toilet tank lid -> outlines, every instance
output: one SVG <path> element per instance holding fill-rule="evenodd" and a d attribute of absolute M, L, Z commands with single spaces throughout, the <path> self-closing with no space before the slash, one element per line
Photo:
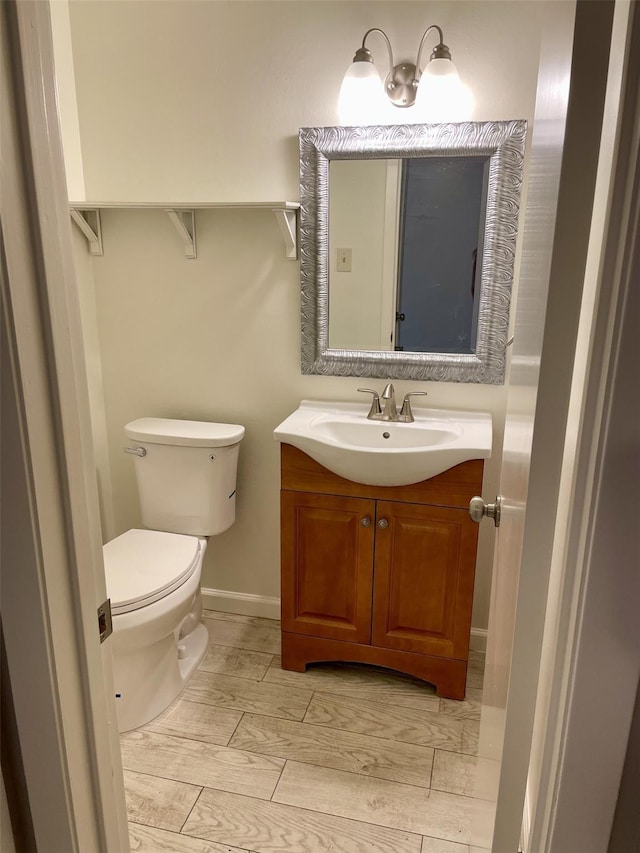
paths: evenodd
<path fill-rule="evenodd" d="M 127 438 L 153 443 L 186 446 L 215 447 L 232 445 L 241 441 L 245 432 L 244 426 L 235 424 L 194 421 L 159 418 L 141 418 L 127 423 L 124 428 Z"/>

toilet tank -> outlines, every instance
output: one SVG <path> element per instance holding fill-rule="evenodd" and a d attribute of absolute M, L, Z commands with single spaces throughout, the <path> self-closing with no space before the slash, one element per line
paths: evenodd
<path fill-rule="evenodd" d="M 143 418 L 129 422 L 124 429 L 130 446 L 127 450 L 135 453 L 135 468 L 143 525 L 149 529 L 200 536 L 216 535 L 229 528 L 235 520 L 236 480 L 239 445 L 245 431 L 242 425 L 156 418 Z"/>

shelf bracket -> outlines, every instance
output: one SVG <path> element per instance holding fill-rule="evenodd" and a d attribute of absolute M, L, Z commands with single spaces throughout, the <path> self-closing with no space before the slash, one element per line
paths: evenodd
<path fill-rule="evenodd" d="M 298 260 L 297 220 L 297 211 L 293 209 L 274 208 L 273 210 L 285 244 L 285 258 L 292 260 Z"/>
<path fill-rule="evenodd" d="M 177 232 L 180 239 L 183 244 L 185 257 L 189 259 L 195 259 L 197 256 L 195 222 L 195 211 L 167 208 L 166 212 Z"/>
<path fill-rule="evenodd" d="M 87 240 L 90 254 L 97 256 L 103 256 L 103 248 L 101 228 L 100 209 L 89 209 L 83 210 L 71 208 L 70 213 L 72 220 L 77 226 Z"/>

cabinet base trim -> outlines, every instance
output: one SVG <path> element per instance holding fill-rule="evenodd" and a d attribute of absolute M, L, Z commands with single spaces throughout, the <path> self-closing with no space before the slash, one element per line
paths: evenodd
<path fill-rule="evenodd" d="M 466 661 L 448 659 L 372 646 L 282 632 L 282 669 L 303 672 L 309 663 L 331 661 L 367 663 L 392 669 L 417 677 L 436 686 L 437 695 L 443 698 L 462 700 L 465 696 L 465 689 L 467 665 Z"/>

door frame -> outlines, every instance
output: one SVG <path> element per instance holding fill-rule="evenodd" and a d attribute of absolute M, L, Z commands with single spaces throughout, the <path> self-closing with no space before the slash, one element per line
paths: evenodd
<path fill-rule="evenodd" d="M 56 96 L 49 5 L 35 0 L 8 0 L 0 5 L 0 35 L 2 42 L 2 219 L 3 430 L 2 599 L 2 630 L 10 690 L 3 689 L 3 705 L 16 722 L 12 742 L 13 761 L 2 768 L 7 793 L 22 788 L 23 796 L 9 802 L 14 836 L 29 849 L 67 851 L 71 853 L 128 853 L 129 844 L 109 644 L 100 645 L 97 608 L 106 595 L 87 383 Z"/>

